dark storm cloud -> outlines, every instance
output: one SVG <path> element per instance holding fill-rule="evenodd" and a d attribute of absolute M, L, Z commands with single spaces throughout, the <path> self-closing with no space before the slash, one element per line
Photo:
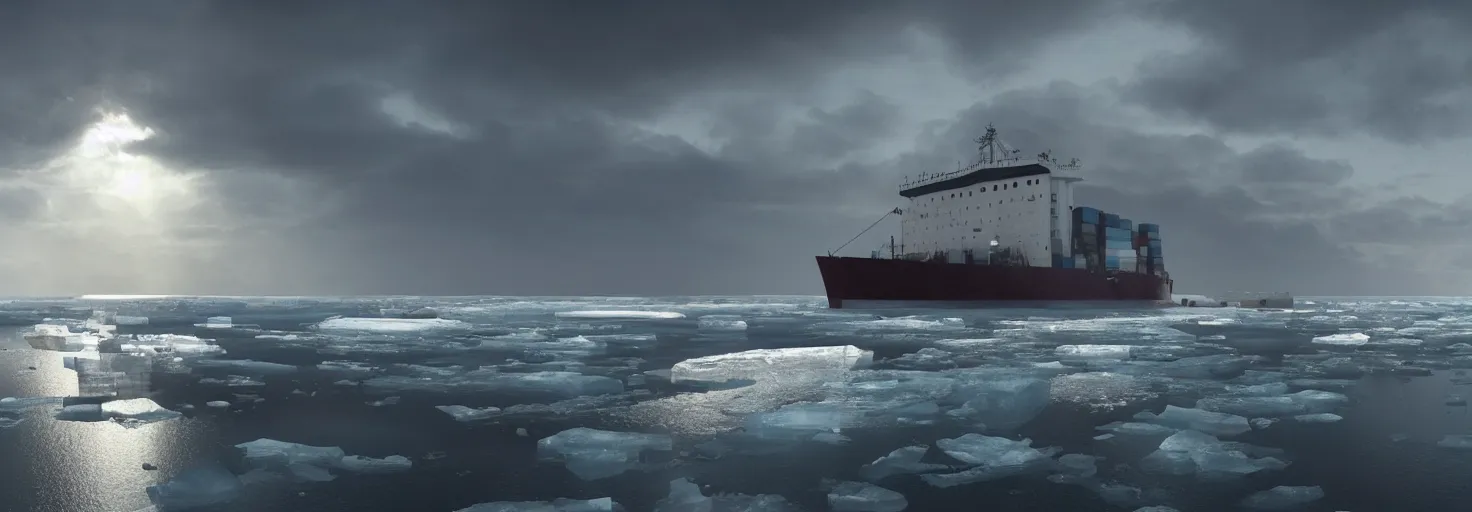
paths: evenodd
<path fill-rule="evenodd" d="M 1329 227 L 1347 241 L 1370 243 L 1383 243 L 1425 248 L 1429 250 L 1463 250 L 1456 248 L 1445 248 L 1445 244 L 1463 242 L 1472 231 L 1472 203 L 1464 204 L 1445 205 L 1417 197 L 1408 197 L 1373 205 L 1358 211 L 1334 217 Z"/>
<path fill-rule="evenodd" d="M 1347 188 L 1311 190 L 1296 186 L 1306 181 L 1326 184 L 1340 180 L 1353 171 L 1342 162 L 1316 160 L 1281 145 L 1239 153 L 1218 140 L 1204 135 L 1181 136 L 1144 134 L 1108 124 L 1120 118 L 1089 89 L 1061 82 L 1042 89 L 1010 92 L 961 113 L 957 124 L 937 139 L 946 143 L 981 131 L 988 122 L 1007 129 L 1001 137 L 1022 147 L 1072 148 L 1055 152 L 1056 158 L 1080 157 L 1087 166 L 1075 198 L 1077 204 L 1097 207 L 1136 221 L 1161 224 L 1166 264 L 1182 292 L 1285 291 L 1301 294 L 1415 294 L 1433 287 L 1432 280 L 1415 268 L 1381 266 L 1352 247 L 1362 239 L 1338 237 L 1339 229 L 1321 229 L 1316 218 L 1302 218 L 1303 214 L 1329 214 L 1336 224 L 1343 208 L 1364 209 L 1357 191 Z M 1242 184 L 1243 172 L 1251 172 L 1257 181 Z M 1296 194 L 1273 194 L 1272 189 L 1286 187 Z M 1271 173 L 1257 173 L 1259 167 L 1271 168 Z M 1356 215 L 1378 215 L 1373 210 Z"/>
<path fill-rule="evenodd" d="M 1464 136 L 1472 126 L 1472 104 L 1465 99 L 1472 82 L 1472 4 L 1432 0 L 1399 2 L 1314 0 L 1283 2 L 1260 0 L 1234 1 L 1159 0 L 1144 11 L 1170 26 L 1186 26 L 1202 43 L 1201 47 L 1186 54 L 1149 60 L 1140 67 L 1141 76 L 1126 88 L 1127 97 L 1162 112 L 1202 120 L 1224 130 L 1241 132 L 1338 134 L 1360 132 L 1405 142 Z"/>
<path fill-rule="evenodd" d="M 32 104 L 18 116 L 32 116 L 80 91 L 95 91 L 92 103 L 124 108 L 158 135 L 132 149 L 186 167 L 272 174 L 296 180 L 334 208 L 306 221 L 234 234 L 239 261 L 199 262 L 202 286 L 228 286 L 230 273 L 259 276 L 248 291 L 456 293 L 592 293 L 815 292 L 810 256 L 836 244 L 872 214 L 894 202 L 888 168 L 837 163 L 886 134 L 897 109 L 881 97 L 864 95 L 845 108 L 810 110 L 787 137 L 777 114 L 814 103 L 825 94 L 810 87 L 823 72 L 841 64 L 908 52 L 905 30 L 933 32 L 971 70 L 992 74 L 1017 68 L 1025 49 L 1061 31 L 1083 26 L 1113 3 L 1057 1 L 984 5 L 972 2 L 654 2 L 219 2 L 103 4 L 36 2 L 17 4 L 0 17 L 0 55 L 7 56 L 7 76 L 44 77 L 1 84 L 9 104 Z M 711 134 L 729 142 L 714 152 L 638 128 L 696 91 L 760 91 L 739 113 L 717 123 Z M 458 127 L 453 136 L 395 122 L 380 110 L 383 99 L 401 93 Z M 226 187 L 221 203 L 243 217 L 270 216 L 283 202 L 252 186 Z M 20 139 L 39 152 L 63 143 L 72 133 L 43 127 Z M 73 126 L 76 114 L 54 116 L 55 126 Z"/>
<path fill-rule="evenodd" d="M 1331 186 L 1341 183 L 1352 175 L 1354 170 L 1347 162 L 1339 161 L 1315 160 L 1292 148 L 1279 144 L 1275 144 L 1255 149 L 1242 156 L 1240 163 L 1243 178 L 1251 183 L 1294 184 L 1321 186 Z"/>
<path fill-rule="evenodd" d="M 899 102 L 870 93 L 847 96 L 817 85 L 829 70 L 913 51 L 906 31 L 921 30 L 939 38 L 957 69 L 986 84 L 1024 67 L 1031 50 L 1052 38 L 1109 18 L 1123 3 L 1057 0 L 1007 3 L 856 1 L 852 2 L 139 2 L 20 2 L 0 8 L 1 111 L 6 118 L 36 121 L 0 123 L 1 168 L 25 167 L 66 146 L 99 107 L 125 109 L 158 135 L 132 148 L 172 165 L 206 170 L 213 203 L 238 216 L 238 223 L 179 231 L 190 239 L 211 238 L 226 249 L 218 257 L 179 262 L 184 289 L 145 292 L 519 294 L 813 293 L 821 290 L 811 257 L 839 245 L 900 200 L 894 190 L 901 175 L 949 169 L 989 121 L 1028 154 L 1054 148 L 1060 157 L 1083 156 L 1095 169 L 1086 201 L 1166 225 L 1171 265 L 1187 290 L 1237 283 L 1270 253 L 1321 273 L 1269 272 L 1263 283 L 1304 291 L 1351 293 L 1344 280 L 1376 269 L 1307 224 L 1261 217 L 1302 212 L 1339 199 L 1335 190 L 1273 197 L 1259 188 L 1201 192 L 1214 183 L 1261 171 L 1245 156 L 1211 136 L 1146 134 L 1097 124 L 1114 115 L 1107 96 L 1063 83 L 1004 96 L 963 113 L 957 126 L 934 128 L 935 147 L 877 162 L 860 156 L 898 134 Z M 1288 179 L 1332 181 L 1336 165 L 1284 150 L 1254 157 Z M 434 122 L 391 118 L 382 108 L 386 98 L 408 99 L 453 127 L 443 134 Z M 670 117 L 688 120 L 696 132 L 670 136 L 647 127 Z M 95 269 L 67 277 L 105 283 L 108 272 Z M 871 236 L 849 252 L 865 253 L 875 245 Z M 1278 107 L 1308 109 L 1290 96 Z M 1235 244 L 1223 257 L 1211 249 L 1221 243 Z"/>

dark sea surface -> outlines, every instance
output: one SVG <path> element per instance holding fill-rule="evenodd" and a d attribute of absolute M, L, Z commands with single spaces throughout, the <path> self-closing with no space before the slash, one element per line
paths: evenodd
<path fill-rule="evenodd" d="M 0 510 L 85 512 L 154 510 L 455 511 L 483 503 L 610 499 L 626 511 L 897 510 L 830 506 L 850 489 L 878 487 L 902 495 L 907 510 L 1131 511 L 1154 505 L 1184 511 L 1253 510 L 1250 495 L 1280 486 L 1299 486 L 1317 498 L 1279 510 L 1461 511 L 1472 499 L 1472 419 L 1465 401 L 1472 387 L 1472 300 L 1437 298 L 1307 298 L 1293 311 L 1175 308 L 1143 310 L 830 310 L 816 297 L 570 298 L 398 298 L 157 298 L 6 301 L 0 304 L 0 399 L 0 442 Z M 622 454 L 630 441 L 586 439 L 583 451 L 539 453 L 538 441 L 577 427 L 654 434 L 670 448 Z M 907 445 L 921 447 L 923 466 L 877 475 L 865 466 Z M 235 446 L 260 439 L 340 449 L 261 457 Z M 97 413 L 141 397 L 176 412 L 108 419 Z M 564 502 L 492 510 L 607 510 L 606 505 Z M 477 420 L 460 421 L 435 406 L 488 407 Z M 684 478 L 704 495 L 672 496 L 672 480 Z M 354 466 L 344 456 L 409 461 Z M 180 507 L 179 493 L 200 496 L 200 507 Z M 744 358 L 695 359 L 754 350 Z"/>

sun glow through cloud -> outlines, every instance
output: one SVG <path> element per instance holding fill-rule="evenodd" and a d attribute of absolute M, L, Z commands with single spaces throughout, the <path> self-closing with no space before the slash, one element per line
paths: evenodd
<path fill-rule="evenodd" d="M 0 226 L 0 239 L 16 249 L 0 257 L 0 269 L 24 278 L 24 282 L 10 281 L 12 293 L 31 293 L 42 290 L 113 293 L 169 293 L 188 285 L 187 274 L 191 265 L 207 265 L 217 251 L 218 237 L 213 236 L 229 219 L 210 197 L 215 197 L 208 175 L 189 169 L 180 169 L 137 150 L 133 145 L 159 135 L 151 128 L 120 110 L 101 111 L 70 145 L 40 166 L 0 176 L 0 187 L 19 197 L 35 199 L 14 212 L 18 216 Z"/>
<path fill-rule="evenodd" d="M 84 132 L 73 151 L 63 158 L 72 185 L 88 192 L 100 205 L 109 210 L 116 210 L 123 206 L 143 217 L 153 217 L 157 214 L 191 202 L 193 194 L 190 177 L 167 169 L 151 158 L 127 153 L 127 145 L 149 139 L 156 134 L 151 128 L 141 126 L 125 113 L 104 113 L 99 120 Z"/>

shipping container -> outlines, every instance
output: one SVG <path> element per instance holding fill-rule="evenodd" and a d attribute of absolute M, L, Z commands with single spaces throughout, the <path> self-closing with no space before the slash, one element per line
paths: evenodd
<path fill-rule="evenodd" d="M 1105 223 L 1107 226 L 1116 228 L 1120 227 L 1120 216 L 1116 214 L 1104 213 L 1103 216 L 1107 219 Z"/>
<path fill-rule="evenodd" d="M 1133 232 L 1134 226 L 1132 220 L 1125 218 L 1121 218 L 1119 222 L 1118 228 Z"/>
<path fill-rule="evenodd" d="M 1159 233 L 1159 227 L 1157 224 L 1149 223 L 1142 223 L 1138 225 L 1138 231 L 1142 233 Z"/>
<path fill-rule="evenodd" d="M 1131 246 L 1130 242 L 1121 240 L 1107 240 L 1105 245 L 1106 249 L 1117 250 L 1115 249 L 1133 251 L 1133 247 Z"/>
<path fill-rule="evenodd" d="M 1119 269 L 1119 258 L 1110 256 L 1104 259 L 1105 264 L 1105 268 L 1110 269 Z"/>
<path fill-rule="evenodd" d="M 1132 240 L 1132 234 L 1130 231 L 1118 228 L 1106 228 L 1106 236 L 1108 239 L 1115 240 L 1128 241 Z"/>
<path fill-rule="evenodd" d="M 1076 218 L 1085 223 L 1092 224 L 1101 224 L 1101 214 L 1104 213 L 1095 208 L 1079 206 L 1074 209 Z"/>

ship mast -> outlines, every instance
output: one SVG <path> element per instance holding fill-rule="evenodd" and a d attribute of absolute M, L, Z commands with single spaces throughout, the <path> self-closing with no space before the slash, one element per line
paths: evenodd
<path fill-rule="evenodd" d="M 1012 147 L 998 137 L 997 131 L 993 124 L 988 124 L 984 135 L 974 140 L 978 145 L 978 162 L 972 167 L 980 167 L 997 164 L 1002 161 L 1016 160 L 1015 155 L 1021 151 Z M 1001 159 L 997 159 L 999 150 L 1002 154 Z"/>

